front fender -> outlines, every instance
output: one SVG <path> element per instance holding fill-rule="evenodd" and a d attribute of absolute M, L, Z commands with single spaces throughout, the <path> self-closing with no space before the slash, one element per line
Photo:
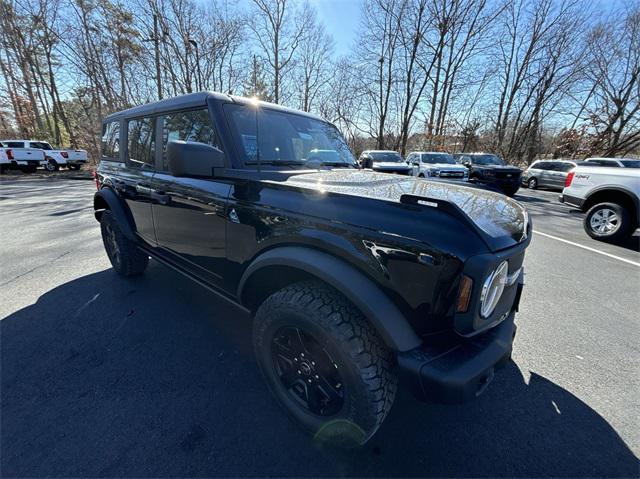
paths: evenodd
<path fill-rule="evenodd" d="M 242 298 L 246 284 L 253 274 L 264 268 L 271 266 L 286 266 L 301 270 L 329 284 L 350 300 L 372 323 L 382 338 L 389 347 L 397 351 L 406 351 L 417 347 L 422 343 L 407 320 L 397 307 L 378 286 L 365 275 L 349 264 L 329 254 L 309 248 L 294 246 L 285 246 L 272 249 L 258 256 L 246 269 L 239 283 L 238 290 L 238 298 Z"/>

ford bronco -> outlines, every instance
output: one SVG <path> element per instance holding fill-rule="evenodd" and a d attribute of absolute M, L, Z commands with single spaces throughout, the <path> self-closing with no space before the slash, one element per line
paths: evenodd
<path fill-rule="evenodd" d="M 376 432 L 392 406 L 399 383 L 424 400 L 448 403 L 467 401 L 483 392 L 500 366 L 509 361 L 516 329 L 514 321 L 523 285 L 523 258 L 532 234 L 526 209 L 506 196 L 472 186 L 361 170 L 337 128 L 319 117 L 262 102 L 205 91 L 113 113 L 103 120 L 102 159 L 96 172 L 95 217 L 100 223 L 104 246 L 115 271 L 124 276 L 142 275 L 151 257 L 172 268 L 246 311 L 253 319 L 253 344 L 258 365 L 275 398 L 292 419 L 317 438 L 342 444 L 364 443 Z"/>

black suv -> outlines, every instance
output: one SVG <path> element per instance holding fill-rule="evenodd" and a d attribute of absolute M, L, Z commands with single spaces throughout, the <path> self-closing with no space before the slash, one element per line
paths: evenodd
<path fill-rule="evenodd" d="M 514 196 L 520 187 L 522 170 L 513 166 L 506 165 L 503 159 L 496 155 L 485 153 L 463 153 L 453 155 L 457 162 L 465 166 L 469 169 L 469 179 L 483 184 L 495 186 L 509 196 Z"/>
<path fill-rule="evenodd" d="M 464 401 L 480 394 L 493 378 L 495 369 L 509 360 L 516 328 L 514 322 L 522 288 L 524 252 L 530 241 L 531 226 L 524 208 L 504 195 L 472 187 L 360 170 L 337 128 L 318 117 L 265 103 L 214 93 L 196 93 L 115 113 L 103 121 L 102 160 L 96 172 L 95 217 L 100 223 L 105 249 L 115 270 L 126 277 L 143 274 L 150 256 L 176 270 L 252 315 L 253 341 L 258 364 L 273 395 L 295 421 L 318 438 L 341 443 L 363 443 L 375 433 L 392 406 L 399 378 L 422 399 L 448 403 Z"/>

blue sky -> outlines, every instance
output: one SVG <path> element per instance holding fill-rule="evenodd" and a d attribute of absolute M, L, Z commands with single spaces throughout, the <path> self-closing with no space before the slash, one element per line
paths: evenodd
<path fill-rule="evenodd" d="M 356 31 L 360 24 L 361 6 L 361 0 L 311 0 L 310 2 L 317 10 L 319 19 L 325 26 L 329 34 L 333 36 L 336 48 L 336 53 L 340 55 L 348 53 L 352 45 Z"/>

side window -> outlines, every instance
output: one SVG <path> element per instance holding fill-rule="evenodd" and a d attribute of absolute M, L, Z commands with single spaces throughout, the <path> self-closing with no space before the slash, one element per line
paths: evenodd
<path fill-rule="evenodd" d="M 605 160 L 600 163 L 603 165 L 609 167 L 619 167 L 619 165 L 617 162 L 608 160 Z"/>
<path fill-rule="evenodd" d="M 168 141 L 179 140 L 203 143 L 219 147 L 214 129 L 207 109 L 196 110 L 186 111 L 166 114 L 163 118 L 163 127 L 162 134 L 163 142 L 162 146 L 163 170 L 168 171 L 168 166 L 166 154 Z"/>
<path fill-rule="evenodd" d="M 119 121 L 115 121 L 103 124 L 102 147 L 102 160 L 113 161 L 119 161 L 120 124 Z"/>
<path fill-rule="evenodd" d="M 6 147 L 13 148 L 23 148 L 25 147 L 24 142 L 20 142 L 10 141 L 9 142 L 5 142 Z"/>
<path fill-rule="evenodd" d="M 155 169 L 155 118 L 142 118 L 140 119 L 129 120 L 127 129 L 128 133 L 128 152 L 127 154 L 129 166 L 147 169 Z"/>
<path fill-rule="evenodd" d="M 568 172 L 573 169 L 576 165 L 575 165 L 571 163 L 561 163 L 560 166 L 560 171 L 564 172 Z"/>

